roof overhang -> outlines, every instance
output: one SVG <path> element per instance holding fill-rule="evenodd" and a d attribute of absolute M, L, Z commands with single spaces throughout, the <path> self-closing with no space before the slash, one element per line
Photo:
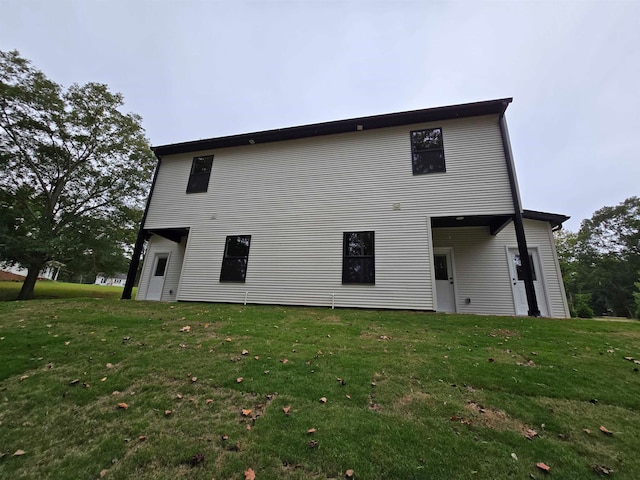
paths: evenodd
<path fill-rule="evenodd" d="M 240 146 L 289 140 L 328 135 L 398 126 L 420 123 L 433 122 L 461 118 L 504 113 L 512 98 L 500 99 L 432 108 L 348 119 L 328 122 L 228 136 L 151 147 L 155 154 L 161 156 Z"/>
<path fill-rule="evenodd" d="M 183 237 L 188 236 L 189 230 L 188 228 L 167 228 L 163 229 L 149 229 L 145 230 L 145 238 L 148 240 L 152 234 L 157 235 L 164 238 L 176 243 L 180 243 Z"/>
<path fill-rule="evenodd" d="M 496 235 L 510 223 L 514 219 L 512 214 L 500 215 L 467 215 L 436 217 L 431 217 L 431 228 L 475 227 L 488 227 L 491 235 Z M 522 216 L 526 219 L 548 222 L 551 226 L 553 230 L 559 229 L 563 222 L 567 221 L 570 217 L 565 215 L 529 210 L 523 210 Z"/>
<path fill-rule="evenodd" d="M 544 221 L 550 223 L 553 230 L 560 229 L 563 223 L 572 217 L 561 214 L 559 214 L 537 211 L 523 209 L 523 218 L 533 220 Z"/>

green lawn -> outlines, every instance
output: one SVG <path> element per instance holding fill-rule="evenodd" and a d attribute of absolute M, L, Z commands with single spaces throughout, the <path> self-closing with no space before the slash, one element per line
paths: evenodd
<path fill-rule="evenodd" d="M 108 298 L 119 299 L 123 291 L 123 287 L 116 287 L 87 284 L 77 284 L 60 282 L 44 281 L 38 281 L 34 290 L 35 299 L 75 298 L 81 297 L 98 298 Z M 23 283 L 19 282 L 0 281 L 0 301 L 8 301 L 16 299 Z M 135 288 L 132 296 L 135 297 Z"/>
<path fill-rule="evenodd" d="M 444 315 L 408 312 L 202 304 L 176 304 L 120 301 L 116 299 L 79 298 L 0 303 L 0 478 L 214 479 L 242 479 L 250 467 L 258 479 L 344 479 L 348 470 L 361 479 L 417 479 L 598 478 L 605 469 L 613 469 L 613 479 L 640 479 L 637 443 L 640 433 L 640 366 L 624 357 L 640 358 L 640 323 Z M 539 461 L 551 467 L 548 475 L 535 466 Z M 614 434 L 600 432 L 601 425 Z"/>

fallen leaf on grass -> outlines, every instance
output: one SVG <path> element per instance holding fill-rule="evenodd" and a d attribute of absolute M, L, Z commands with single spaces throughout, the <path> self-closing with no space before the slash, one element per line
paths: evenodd
<path fill-rule="evenodd" d="M 623 358 L 628 361 L 633 361 L 634 359 L 635 358 L 631 357 L 628 356 Z"/>
<path fill-rule="evenodd" d="M 317 440 L 313 440 L 309 442 L 307 444 L 309 448 L 317 448 L 319 443 Z"/>
<path fill-rule="evenodd" d="M 236 380 L 237 383 L 241 383 L 243 381 L 243 377 L 238 377 Z"/>
<path fill-rule="evenodd" d="M 511 457 L 515 460 L 518 461 L 518 458 L 516 454 L 515 453 L 511 453 Z"/>
<path fill-rule="evenodd" d="M 252 428 L 251 424 L 247 424 L 246 427 L 247 430 L 251 430 Z"/>
<path fill-rule="evenodd" d="M 288 359 L 284 358 L 279 361 L 284 364 L 288 363 Z"/>
<path fill-rule="evenodd" d="M 26 452 L 20 449 L 19 449 L 14 452 L 13 456 L 21 456 L 26 454 Z"/>
<path fill-rule="evenodd" d="M 608 467 L 600 465 L 594 464 L 590 466 L 594 472 L 604 476 L 612 474 L 614 470 Z"/>
<path fill-rule="evenodd" d="M 345 476 L 347 478 L 353 478 L 354 474 L 354 470 L 350 469 L 348 469 L 347 471 L 346 469 Z"/>
<path fill-rule="evenodd" d="M 129 408 L 128 404 L 123 402 L 119 403 L 117 405 L 118 410 L 119 409 L 125 409 L 125 410 Z"/>
<path fill-rule="evenodd" d="M 592 432 L 588 429 L 586 428 L 582 430 L 584 431 L 584 432 L 588 434 L 589 434 Z"/>
<path fill-rule="evenodd" d="M 79 383 L 80 383 L 80 379 L 75 379 L 71 381 L 70 380 L 69 385 L 75 385 Z"/>
<path fill-rule="evenodd" d="M 113 368 L 113 364 L 109 363 L 107 363 L 106 366 L 107 369 L 109 369 Z"/>
<path fill-rule="evenodd" d="M 197 453 L 191 458 L 190 463 L 192 467 L 194 467 L 204 462 L 205 458 L 205 456 L 201 453 Z"/>
<path fill-rule="evenodd" d="M 471 425 L 471 421 L 462 417 L 458 416 L 451 416 L 450 419 L 452 421 L 459 422 L 466 425 Z M 375 406 L 376 405 L 372 405 L 371 404 L 370 409 L 375 410 L 377 409 L 371 408 Z M 379 410 L 379 405 L 378 408 L 377 410 Z"/>
<path fill-rule="evenodd" d="M 225 434 L 221 436 L 221 438 L 223 441 L 227 441 L 229 438 L 229 436 Z"/>
<path fill-rule="evenodd" d="M 611 436 L 615 433 L 611 431 L 610 431 L 604 426 L 600 426 L 599 429 L 600 431 L 609 436 Z"/>
<path fill-rule="evenodd" d="M 24 381 L 25 380 L 30 377 L 28 376 L 30 375 L 24 375 L 20 377 L 20 381 Z"/>
<path fill-rule="evenodd" d="M 327 399 L 326 397 L 322 397 L 318 400 L 322 403 L 327 403 Z"/>
<path fill-rule="evenodd" d="M 102 379 L 101 377 L 101 382 L 105 382 L 107 379 L 107 377 L 103 377 Z"/>
<path fill-rule="evenodd" d="M 257 355 L 255 356 L 254 357 L 255 360 L 259 360 L 260 357 Z"/>
<path fill-rule="evenodd" d="M 213 402 L 213 400 L 211 399 L 206 399 L 205 403 L 208 404 L 214 403 Z"/>
<path fill-rule="evenodd" d="M 191 382 L 194 383 L 197 381 L 197 377 L 193 376 L 192 378 L 191 376 Z"/>
<path fill-rule="evenodd" d="M 180 332 L 186 332 L 186 333 L 190 332 L 191 328 L 191 327 L 187 325 L 188 326 L 185 326 L 179 329 Z"/>
<path fill-rule="evenodd" d="M 138 439 L 141 442 L 143 442 L 147 440 L 147 437 L 144 435 L 140 435 Z"/>
<path fill-rule="evenodd" d="M 254 471 L 251 467 L 244 472 L 245 480 L 255 480 L 256 478 L 256 476 Z"/>
<path fill-rule="evenodd" d="M 314 434 L 317 430 L 318 429 L 312 428 L 311 428 L 307 430 L 307 434 Z"/>
<path fill-rule="evenodd" d="M 243 349 L 241 353 L 242 356 L 243 354 L 243 356 L 248 354 L 249 352 L 248 350 L 244 349 Z"/>
<path fill-rule="evenodd" d="M 538 434 L 535 430 L 531 429 L 527 429 L 524 433 L 525 437 L 529 440 L 531 440 L 537 436 L 538 436 Z"/>
<path fill-rule="evenodd" d="M 103 478 L 107 475 L 108 471 L 107 469 L 104 469 L 100 471 L 100 477 Z"/>
<path fill-rule="evenodd" d="M 228 337 L 224 340 L 227 342 L 231 342 L 233 340 L 229 337 Z"/>
<path fill-rule="evenodd" d="M 286 407 L 282 407 L 284 408 L 282 409 L 285 414 L 288 415 L 290 414 L 291 407 L 289 406 L 284 406 Z"/>
<path fill-rule="evenodd" d="M 252 412 L 252 410 L 250 409 L 242 409 L 242 416 L 246 416 L 245 417 L 249 416 Z"/>
<path fill-rule="evenodd" d="M 549 466 L 542 462 L 538 462 L 537 464 L 536 462 L 536 467 L 542 471 L 546 473 L 548 473 L 550 472 L 550 468 Z"/>
<path fill-rule="evenodd" d="M 166 416 L 170 416 L 172 413 L 172 411 L 167 409 L 167 411 L 166 409 L 164 413 L 165 415 Z"/>

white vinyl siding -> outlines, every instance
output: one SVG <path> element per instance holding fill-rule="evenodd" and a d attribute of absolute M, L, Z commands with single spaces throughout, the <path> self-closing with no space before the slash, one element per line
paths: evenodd
<path fill-rule="evenodd" d="M 269 219 L 251 222 L 218 222 L 215 236 L 205 224 L 191 230 L 187 255 L 184 264 L 179 300 L 191 300 L 219 302 L 243 302 L 246 294 L 249 303 L 286 304 L 330 306 L 335 299 L 335 306 L 358 306 L 376 308 L 432 309 L 432 305 L 427 220 L 390 210 L 374 220 L 337 221 L 326 216 L 324 220 L 299 218 L 292 229 L 289 224 L 270 223 Z M 376 285 L 342 284 L 343 231 L 375 230 L 375 253 Z M 251 234 L 251 246 L 245 283 L 239 284 L 219 282 L 226 234 Z"/>
<path fill-rule="evenodd" d="M 209 221 L 214 215 L 217 221 L 227 221 L 232 218 L 250 222 L 268 217 L 275 223 L 295 229 L 300 218 L 343 220 L 374 218 L 391 208 L 392 203 L 400 203 L 403 211 L 429 216 L 512 213 L 513 209 L 497 116 L 481 117 L 381 129 L 238 147 L 166 157 L 162 159 L 145 226 L 146 229 L 187 227 Z M 410 130 L 442 126 L 447 172 L 416 176 L 412 174 Z M 215 154 L 208 193 L 185 194 L 193 155 Z"/>
<path fill-rule="evenodd" d="M 464 313 L 515 315 L 515 309 L 506 247 L 517 248 L 517 243 L 514 227 L 512 223 L 495 236 L 491 236 L 486 227 L 439 228 L 433 229 L 433 241 L 435 247 L 453 247 L 455 261 L 455 276 L 457 312 Z M 548 223 L 530 220 L 524 220 L 528 248 L 537 248 L 543 271 L 538 273 L 543 278 L 546 291 L 546 297 L 551 317 L 564 318 L 569 316 L 562 283 L 554 256 L 555 246 L 550 235 L 550 227 Z M 466 298 L 471 299 L 469 304 L 465 303 Z"/>
<path fill-rule="evenodd" d="M 176 243 L 167 239 L 155 235 L 151 237 L 148 243 L 139 284 L 136 296 L 136 300 L 145 300 L 154 263 L 155 254 L 164 253 L 169 253 L 168 263 L 166 269 L 164 285 L 162 291 L 161 300 L 166 301 L 176 301 L 184 255 L 186 237 L 180 243 Z"/>

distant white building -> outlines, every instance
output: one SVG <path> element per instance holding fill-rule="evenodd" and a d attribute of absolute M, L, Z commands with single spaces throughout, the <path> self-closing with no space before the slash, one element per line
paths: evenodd
<path fill-rule="evenodd" d="M 47 263 L 44 269 L 39 273 L 39 278 L 48 280 L 57 281 L 60 271 L 64 264 L 56 261 L 52 261 Z M 0 270 L 8 272 L 25 277 L 27 276 L 28 270 L 20 267 L 16 265 L 12 265 L 5 263 L 0 263 Z"/>
<path fill-rule="evenodd" d="M 100 272 L 96 277 L 94 284 L 98 285 L 107 286 L 117 286 L 124 287 L 126 281 L 127 275 L 125 274 L 117 274 L 113 276 L 108 276 Z"/>

